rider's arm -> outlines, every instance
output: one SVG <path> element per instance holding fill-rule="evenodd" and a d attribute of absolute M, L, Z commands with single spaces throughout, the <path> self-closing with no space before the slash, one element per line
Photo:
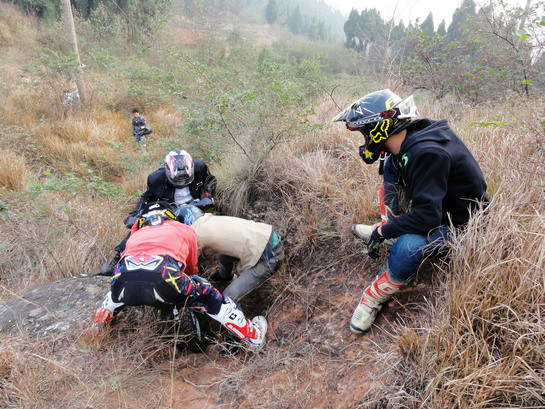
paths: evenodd
<path fill-rule="evenodd" d="M 186 262 L 186 268 L 185 273 L 188 275 L 194 275 L 198 274 L 198 265 L 197 267 L 198 260 L 197 239 L 195 234 L 192 228 L 185 225 L 181 225 L 190 229 L 190 232 L 188 229 L 186 234 L 188 238 L 189 249 L 188 256 Z"/>

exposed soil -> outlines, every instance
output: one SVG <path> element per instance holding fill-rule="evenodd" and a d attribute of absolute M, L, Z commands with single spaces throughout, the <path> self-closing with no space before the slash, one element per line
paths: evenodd
<path fill-rule="evenodd" d="M 101 347 L 86 354 L 81 353 L 86 345 L 79 335 L 104 295 L 97 289 L 104 289 L 104 277 L 74 279 L 40 287 L 48 291 L 31 301 L 30 294 L 41 294 L 35 290 L 12 302 L 23 302 L 29 311 L 21 309 L 20 325 L 12 327 L 11 336 L 21 339 L 34 335 L 42 338 L 42 348 L 68 365 L 83 368 L 96 385 L 87 385 L 90 403 L 71 407 L 94 408 L 118 407 L 137 408 L 148 407 L 151 403 L 158 408 L 323 408 L 382 407 L 379 400 L 370 402 L 366 394 L 382 377 L 382 367 L 369 358 L 395 340 L 389 335 L 397 319 L 411 320 L 411 312 L 416 311 L 429 293 L 430 268 L 424 268 L 411 285 L 385 307 L 378 316 L 374 327 L 364 336 L 349 332 L 348 323 L 364 285 L 370 281 L 380 264 L 370 262 L 363 253 L 364 243 L 355 238 L 350 252 L 343 260 L 331 260 L 335 247 L 334 243 L 307 256 L 289 260 L 266 284 L 243 299 L 242 308 L 247 316 L 262 314 L 268 318 L 267 346 L 259 353 L 244 351 L 232 358 L 223 358 L 218 355 L 225 333 L 212 323 L 211 343 L 203 354 L 180 351 L 160 340 L 161 327 L 153 327 L 158 317 L 148 309 L 130 308 L 122 312 L 110 331 L 100 343 Z M 58 305 L 56 316 L 78 312 L 78 320 L 68 319 L 63 327 L 48 322 L 46 327 L 60 329 L 53 334 L 40 334 L 35 323 L 51 319 L 51 307 Z M 93 283 L 92 291 L 86 290 L 82 296 L 71 295 L 60 303 L 53 296 L 69 283 L 73 294 L 81 285 L 81 280 Z M 128 373 L 135 386 L 120 393 L 113 386 Z M 204 276 L 214 271 L 215 261 L 211 258 L 205 260 Z M 139 345 L 153 338 L 163 347 Z M 76 306 L 72 300 L 80 299 L 82 305 Z M 36 315 L 39 308 L 44 313 L 43 318 Z M 126 353 L 130 359 L 118 359 Z M 150 386 L 142 389 L 142 382 Z M 31 320 L 25 314 L 34 314 Z"/>
<path fill-rule="evenodd" d="M 270 283 L 248 296 L 243 303 L 243 309 L 248 314 L 265 312 L 269 322 L 267 335 L 268 343 L 265 351 L 257 356 L 250 353 L 231 358 L 232 362 L 218 361 L 215 357 L 217 346 L 208 347 L 207 354 L 214 360 L 208 363 L 204 358 L 194 371 L 182 372 L 177 379 L 187 379 L 200 386 L 207 385 L 208 404 L 255 408 L 261 407 L 278 408 L 306 407 L 311 408 L 350 408 L 365 405 L 364 396 L 374 384 L 380 380 L 379 370 L 367 356 L 390 342 L 395 342 L 389 334 L 399 317 L 409 321 L 412 312 L 418 309 L 429 292 L 430 268 L 424 268 L 412 283 L 384 308 L 377 318 L 376 324 L 367 334 L 357 335 L 350 332 L 347 325 L 363 288 L 374 276 L 369 271 L 378 268 L 378 264 L 369 265 L 366 256 L 357 254 L 357 248 L 364 246 L 355 239 L 354 254 L 342 261 L 330 260 L 331 249 L 324 248 L 308 259 L 291 262 L 289 268 L 282 276 L 291 277 L 291 282 L 281 282 L 273 278 Z M 210 367 L 224 366 L 221 384 L 216 385 L 218 377 Z M 252 366 L 252 376 L 244 376 L 242 367 L 247 360 Z M 231 370 L 236 376 L 228 376 Z M 212 396 L 218 396 L 214 402 Z"/>

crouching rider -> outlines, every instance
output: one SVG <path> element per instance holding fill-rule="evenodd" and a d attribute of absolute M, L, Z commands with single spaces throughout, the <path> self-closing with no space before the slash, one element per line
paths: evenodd
<path fill-rule="evenodd" d="M 223 325 L 233 334 L 250 347 L 259 348 L 264 344 L 268 321 L 262 316 L 257 316 L 250 321 L 229 297 L 223 295 L 206 280 L 196 275 L 198 271 L 197 262 L 197 240 L 194 230 L 190 227 L 177 221 L 172 209 L 165 201 L 146 204 L 141 216 L 131 229 L 131 233 L 114 274 L 110 290 L 96 316 L 93 326 L 99 330 L 110 322 L 123 307 L 145 305 L 157 308 L 194 308 L 205 311 L 209 316 Z"/>
<path fill-rule="evenodd" d="M 357 224 L 352 229 L 355 235 L 367 241 L 368 256 L 378 259 L 380 246 L 389 242 L 391 249 L 390 255 L 373 281 L 366 286 L 350 321 L 350 331 L 360 334 L 370 329 L 382 304 L 409 283 L 420 264 L 426 257 L 441 254 L 452 236 L 467 223 L 471 215 L 486 205 L 486 183 L 482 172 L 476 160 L 463 142 L 450 127 L 446 120 L 417 119 L 417 109 L 412 96 L 404 99 L 387 89 L 368 94 L 357 101 L 332 120 L 343 121 L 350 131 L 360 131 L 365 141 L 360 147 L 360 155 L 366 164 L 371 164 L 390 155 L 383 168 L 384 184 L 381 200 L 383 221 L 372 226 Z M 399 211 L 398 193 L 403 192 L 410 205 L 408 210 L 397 217 L 389 217 L 387 206 L 394 214 Z"/>

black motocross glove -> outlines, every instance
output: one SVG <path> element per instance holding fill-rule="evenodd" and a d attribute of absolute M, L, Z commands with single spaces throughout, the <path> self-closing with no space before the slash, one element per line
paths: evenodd
<path fill-rule="evenodd" d="M 359 148 L 359 155 L 364 161 L 365 159 L 365 157 L 366 145 L 360 145 Z"/>
<path fill-rule="evenodd" d="M 214 199 L 208 193 L 202 195 L 201 199 L 194 202 L 193 204 L 197 207 L 203 211 L 205 211 L 209 209 L 214 209 L 215 205 Z"/>
<path fill-rule="evenodd" d="M 128 214 L 124 221 L 123 221 L 127 228 L 131 229 L 134 224 L 135 224 L 139 217 L 138 214 L 139 213 L 134 211 Z"/>
<path fill-rule="evenodd" d="M 367 242 L 368 256 L 373 259 L 377 259 L 379 256 L 379 250 L 380 246 L 383 242 L 385 240 L 383 236 L 378 232 L 378 226 L 372 233 L 370 237 L 368 238 Z"/>

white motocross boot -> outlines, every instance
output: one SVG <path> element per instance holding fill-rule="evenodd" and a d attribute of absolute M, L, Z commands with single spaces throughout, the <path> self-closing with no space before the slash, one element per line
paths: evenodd
<path fill-rule="evenodd" d="M 93 325 L 96 330 L 99 330 L 105 327 L 105 325 L 112 321 L 115 316 L 115 314 L 120 308 L 124 306 L 124 303 L 120 302 L 117 303 L 113 301 L 110 290 L 106 296 L 102 304 L 100 309 L 97 311 Z"/>
<path fill-rule="evenodd" d="M 351 228 L 355 236 L 366 241 L 368 240 L 374 230 L 381 225 L 385 224 L 384 222 L 380 222 L 373 225 L 358 224 L 354 224 Z M 383 243 L 386 247 L 391 248 L 393 244 L 398 239 L 386 239 Z"/>
<path fill-rule="evenodd" d="M 238 309 L 236 305 L 228 296 L 224 296 L 224 300 L 218 315 L 208 314 L 209 316 L 223 325 L 231 332 L 249 346 L 253 348 L 258 349 L 265 344 L 265 336 L 267 329 L 267 320 L 262 316 L 256 316 L 251 321 L 244 317 L 243 312 Z"/>
<path fill-rule="evenodd" d="M 364 240 L 368 240 L 374 230 L 382 224 L 381 222 L 380 222 L 373 225 L 357 224 L 352 225 L 352 230 L 355 235 L 359 238 L 363 239 Z"/>
<path fill-rule="evenodd" d="M 392 295 L 404 288 L 406 283 L 402 284 L 393 283 L 391 277 L 387 264 L 386 264 L 383 273 L 378 275 L 365 289 L 359 303 L 354 312 L 350 322 L 350 330 L 357 334 L 361 334 L 370 328 L 378 312 L 382 308 L 381 304 L 391 298 Z"/>

